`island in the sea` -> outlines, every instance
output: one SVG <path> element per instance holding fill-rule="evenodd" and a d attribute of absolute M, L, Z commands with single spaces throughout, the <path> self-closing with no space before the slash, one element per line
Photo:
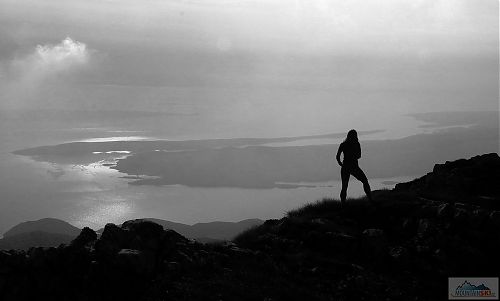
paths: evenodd
<path fill-rule="evenodd" d="M 339 143 L 346 133 L 336 133 L 324 135 L 272 138 L 243 138 L 176 141 L 164 140 L 129 141 L 77 142 L 18 150 L 14 154 L 28 156 L 36 160 L 60 164 L 86 164 L 105 160 L 102 165 L 121 172 L 131 185 L 183 185 L 191 187 L 229 187 L 262 189 L 277 188 L 315 187 L 316 183 L 322 183 L 333 180 L 339 180 L 339 172 L 334 158 Z M 492 112 L 482 112 L 482 119 L 477 119 L 477 114 L 462 121 L 472 125 L 464 126 L 457 120 L 445 114 L 425 114 L 419 117 L 445 127 L 428 133 L 422 133 L 399 139 L 385 140 L 368 140 L 371 134 L 379 133 L 380 130 L 360 132 L 363 153 L 360 163 L 370 178 L 389 178 L 422 174 L 433 167 L 434 162 L 457 159 L 479 153 L 498 152 L 498 129 L 491 120 L 496 118 Z M 104 159 L 114 158 L 109 162 Z"/>

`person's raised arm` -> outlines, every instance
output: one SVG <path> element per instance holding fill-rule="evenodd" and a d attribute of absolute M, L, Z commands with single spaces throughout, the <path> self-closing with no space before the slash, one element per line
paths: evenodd
<path fill-rule="evenodd" d="M 336 159 L 339 165 L 342 166 L 342 161 L 340 159 L 342 151 L 342 144 L 340 144 L 336 155 Z"/>

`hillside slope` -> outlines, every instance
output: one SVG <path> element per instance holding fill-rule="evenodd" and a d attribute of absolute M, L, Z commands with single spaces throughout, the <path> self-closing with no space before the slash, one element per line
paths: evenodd
<path fill-rule="evenodd" d="M 161 225 L 145 220 L 130 220 L 119 226 L 108 224 L 99 238 L 91 229 L 85 228 L 70 245 L 56 248 L 33 248 L 28 251 L 0 251 L 0 300 L 30 300 L 34 299 L 71 300 L 431 300 L 446 299 L 449 276 L 496 276 L 500 268 L 500 212 L 488 206 L 483 206 L 468 202 L 467 196 L 461 195 L 460 202 L 422 197 L 423 190 L 407 189 L 403 191 L 374 191 L 377 206 L 372 206 L 364 199 L 348 200 L 346 207 L 340 208 L 337 200 L 323 200 L 290 212 L 281 219 L 268 221 L 239 235 L 233 243 L 203 245 L 187 239 L 172 230 L 164 230 Z M 480 164 L 483 173 L 493 173 L 496 164 Z M 473 160 L 492 160 L 497 163 L 500 158 L 495 154 L 478 157 Z M 500 202 L 493 196 L 489 196 L 490 201 Z"/>

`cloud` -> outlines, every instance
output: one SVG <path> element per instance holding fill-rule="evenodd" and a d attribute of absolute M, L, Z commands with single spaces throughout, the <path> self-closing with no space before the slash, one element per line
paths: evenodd
<path fill-rule="evenodd" d="M 25 58 L 14 61 L 14 66 L 20 69 L 24 76 L 43 75 L 48 75 L 70 70 L 70 69 L 84 65 L 88 63 L 90 54 L 85 44 L 67 37 L 58 44 L 54 45 L 49 44 L 45 45 L 37 45 L 34 52 Z"/>
<path fill-rule="evenodd" d="M 51 45 L 38 45 L 36 48 L 36 56 L 42 65 L 49 66 L 68 67 L 75 64 L 82 64 L 87 62 L 88 58 L 87 46 L 83 43 L 79 42 L 68 37 L 59 44 L 53 46 Z"/>
<path fill-rule="evenodd" d="M 53 44 L 37 45 L 31 53 L 23 57 L 17 58 L 5 65 L 2 72 L 0 72 L 0 85 L 3 91 L 0 95 L 0 106 L 10 108 L 17 108 L 36 105 L 34 101 L 43 106 L 44 93 L 64 86 L 64 82 L 70 73 L 75 72 L 88 65 L 90 61 L 92 51 L 88 49 L 86 44 L 67 37 L 57 44 Z M 55 80 L 57 81 L 57 85 L 49 85 Z"/>

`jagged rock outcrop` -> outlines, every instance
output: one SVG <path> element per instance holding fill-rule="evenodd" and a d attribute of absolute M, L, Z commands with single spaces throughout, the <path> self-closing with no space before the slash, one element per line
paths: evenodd
<path fill-rule="evenodd" d="M 500 209 L 500 205 L 495 200 L 500 199 L 500 186 L 498 182 L 500 178 L 500 156 L 496 153 L 491 153 L 473 157 L 469 159 L 462 159 L 435 165 L 433 171 L 424 176 L 409 182 L 396 185 L 395 190 L 415 193 L 422 196 L 434 199 L 451 201 L 456 202 L 466 202 Z"/>
<path fill-rule="evenodd" d="M 72 240 L 70 245 L 77 248 L 81 248 L 86 246 L 90 244 L 96 240 L 97 236 L 96 232 L 88 227 L 84 227 L 78 236 L 73 240 Z"/>

